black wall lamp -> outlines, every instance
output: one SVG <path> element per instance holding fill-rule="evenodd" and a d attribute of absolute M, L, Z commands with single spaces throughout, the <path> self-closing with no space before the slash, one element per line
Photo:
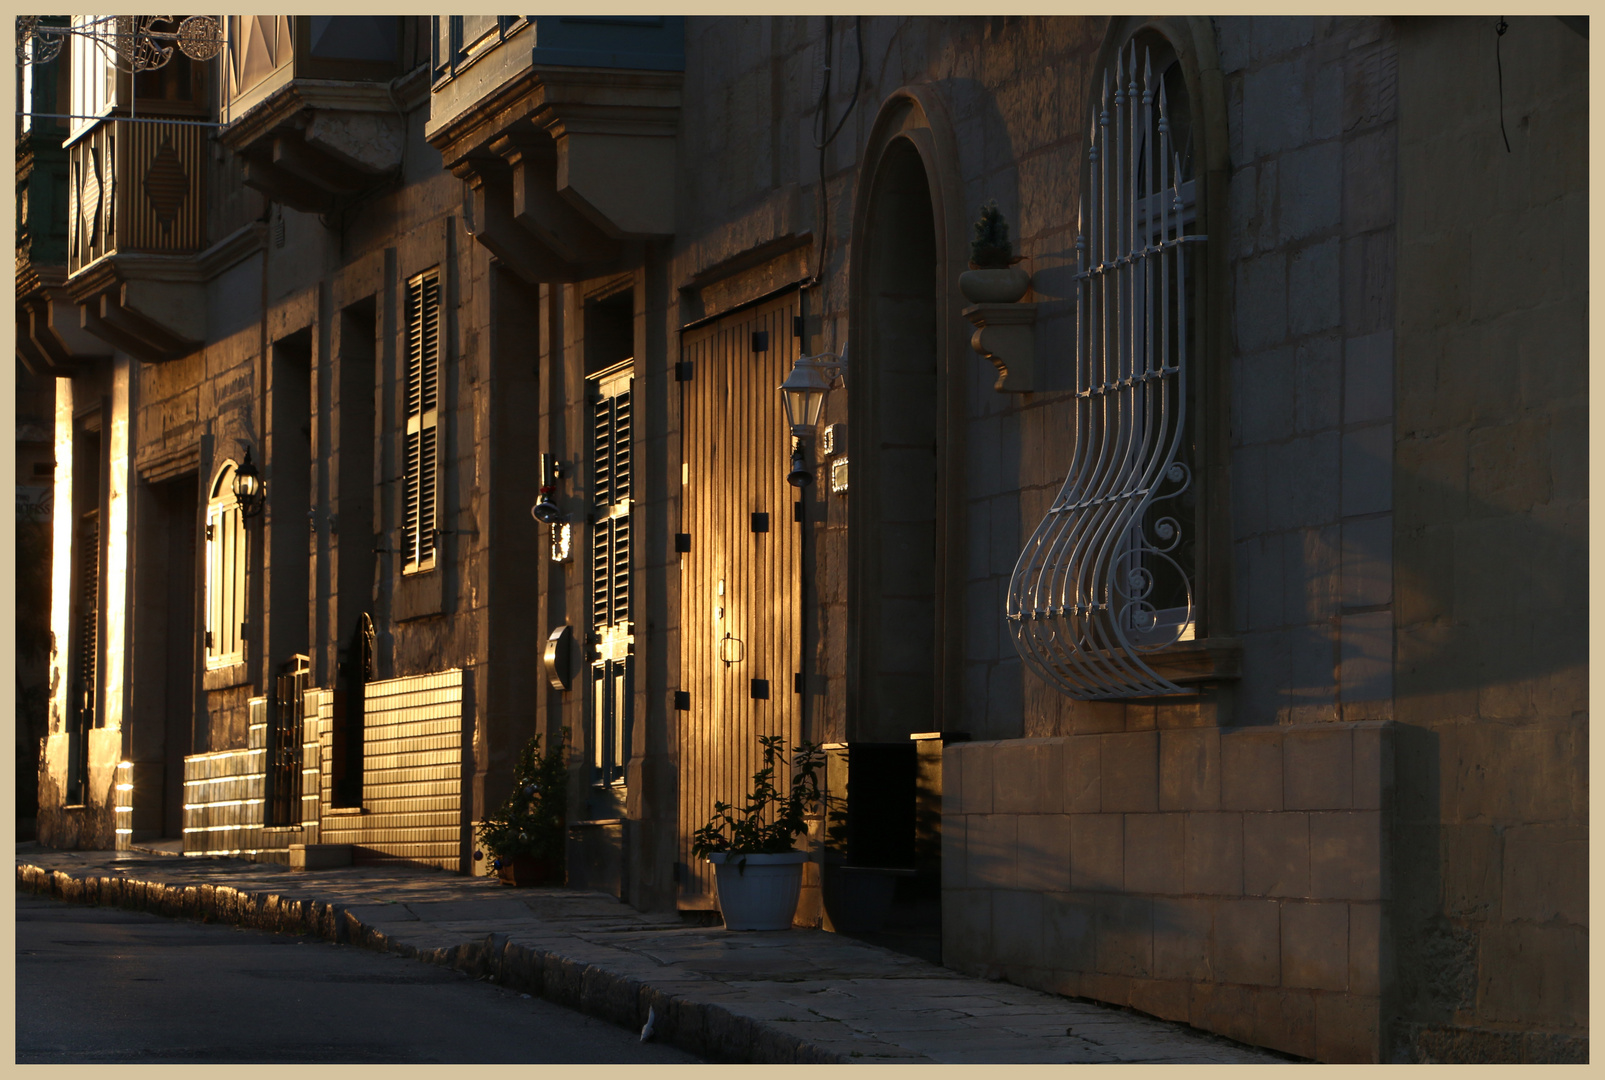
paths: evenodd
<path fill-rule="evenodd" d="M 562 523 L 565 519 L 565 515 L 553 498 L 557 481 L 561 476 L 561 465 L 552 454 L 539 454 L 539 476 L 540 480 L 539 499 L 531 509 L 532 516 L 539 522 L 550 525 Z"/>
<path fill-rule="evenodd" d="M 252 460 L 250 449 L 247 446 L 242 462 L 236 469 L 232 484 L 233 492 L 241 508 L 242 516 L 247 519 L 259 515 L 264 510 L 266 495 L 266 486 Z"/>

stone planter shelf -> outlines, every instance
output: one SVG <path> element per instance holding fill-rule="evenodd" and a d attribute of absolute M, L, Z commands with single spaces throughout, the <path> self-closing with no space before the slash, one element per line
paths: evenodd
<path fill-rule="evenodd" d="M 971 340 L 972 348 L 996 367 L 1000 373 L 993 389 L 1005 393 L 1021 393 L 1034 391 L 1034 363 L 1036 303 L 1014 302 L 975 303 L 961 312 L 976 328 Z"/>

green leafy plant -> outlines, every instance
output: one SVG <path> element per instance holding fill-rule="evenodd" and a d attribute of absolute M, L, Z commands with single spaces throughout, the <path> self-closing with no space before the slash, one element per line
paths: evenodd
<path fill-rule="evenodd" d="M 692 853 L 699 858 L 720 852 L 733 855 L 785 853 L 794 850 L 794 838 L 807 830 L 806 814 L 820 806 L 819 772 L 825 763 L 822 749 L 805 741 L 797 745 L 792 760 L 792 775 L 787 791 L 782 793 L 776 783 L 779 764 L 785 757 L 785 744 L 782 735 L 757 737 L 763 749 L 763 767 L 753 774 L 752 789 L 741 808 L 716 800 L 709 822 L 693 834 Z"/>
<path fill-rule="evenodd" d="M 479 842 L 501 861 L 524 854 L 537 860 L 555 860 L 561 863 L 564 853 L 566 825 L 568 774 L 561 737 L 548 751 L 541 751 L 541 737 L 537 734 L 522 749 L 515 767 L 514 783 L 505 801 L 479 825 L 478 834 Z"/>
<path fill-rule="evenodd" d="M 975 238 L 971 245 L 971 268 L 976 269 L 1000 269 L 1007 268 L 1020 259 L 1014 256 L 1007 223 L 999 210 L 995 200 L 988 200 L 981 209 L 980 217 L 974 225 Z"/>

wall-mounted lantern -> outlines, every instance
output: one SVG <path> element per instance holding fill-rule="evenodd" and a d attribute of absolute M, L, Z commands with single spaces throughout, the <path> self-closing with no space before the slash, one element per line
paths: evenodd
<path fill-rule="evenodd" d="M 791 468 L 787 477 L 788 483 L 798 487 L 806 486 L 813 479 L 808 465 L 804 440 L 813 436 L 819 424 L 826 394 L 839 383 L 844 385 L 843 373 L 847 365 L 845 346 L 841 357 L 828 353 L 799 357 L 779 388 L 792 433 Z"/>
<path fill-rule="evenodd" d="M 532 516 L 539 522 L 550 525 L 556 525 L 565 521 L 565 515 L 554 499 L 556 484 L 561 475 L 561 467 L 553 455 L 542 453 L 538 457 L 539 479 L 540 483 L 538 500 L 531 509 Z"/>
<path fill-rule="evenodd" d="M 266 496 L 266 486 L 252 460 L 249 448 L 246 448 L 241 464 L 236 469 L 232 484 L 233 492 L 241 508 L 242 516 L 248 519 L 261 513 L 264 509 Z"/>

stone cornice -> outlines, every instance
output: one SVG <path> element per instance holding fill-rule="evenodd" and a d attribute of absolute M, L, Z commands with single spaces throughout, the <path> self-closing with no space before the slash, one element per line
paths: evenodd
<path fill-rule="evenodd" d="M 475 154 L 487 152 L 490 143 L 526 119 L 544 127 L 573 124 L 588 131 L 673 136 L 677 130 L 684 73 L 678 72 L 547 66 L 531 66 L 441 125 L 426 127 L 426 139 L 439 151 L 448 168 Z"/>

